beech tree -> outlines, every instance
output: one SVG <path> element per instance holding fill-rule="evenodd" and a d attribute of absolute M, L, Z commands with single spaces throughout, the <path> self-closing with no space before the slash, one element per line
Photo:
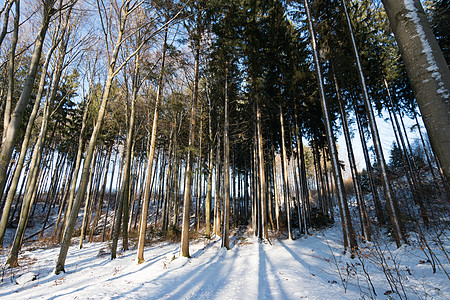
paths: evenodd
<path fill-rule="evenodd" d="M 448 182 L 450 181 L 450 141 L 450 71 L 430 26 L 420 0 L 404 0 L 400 1 L 382 0 L 383 4 L 386 10 L 393 31 L 399 46 L 415 96 L 417 100 L 430 140 L 432 147 L 436 154 Z"/>

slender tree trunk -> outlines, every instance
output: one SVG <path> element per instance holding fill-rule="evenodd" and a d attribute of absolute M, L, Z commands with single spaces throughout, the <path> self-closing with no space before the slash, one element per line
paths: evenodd
<path fill-rule="evenodd" d="M 214 213 L 214 221 L 213 234 L 215 235 L 219 235 L 220 233 L 219 209 L 220 205 L 220 167 L 221 158 L 220 155 L 220 136 L 216 147 L 216 157 L 215 178 L 215 182 Z"/>
<path fill-rule="evenodd" d="M 294 116 L 295 120 L 295 136 L 297 140 L 295 154 L 296 152 L 297 165 L 298 173 L 298 177 L 300 184 L 300 190 L 299 194 L 301 201 L 300 206 L 301 204 L 300 212 L 301 210 L 301 215 L 299 215 L 299 223 L 300 233 L 307 234 L 307 228 L 306 205 L 306 200 L 305 189 L 306 183 L 303 174 L 303 170 L 302 166 L 304 166 L 305 162 L 302 156 L 302 152 L 303 148 L 302 139 L 297 119 L 299 119 L 296 112 Z M 297 107 L 295 105 L 295 111 L 297 111 Z"/>
<path fill-rule="evenodd" d="M 210 236 L 211 232 L 211 207 L 212 185 L 213 169 L 214 151 L 214 147 L 213 147 L 211 139 L 210 140 L 208 163 L 208 172 L 207 183 L 206 202 L 205 217 L 206 225 L 205 232 L 208 237 Z"/>
<path fill-rule="evenodd" d="M 2 30 L 0 33 L 0 46 L 2 45 L 2 41 L 3 42 L 8 30 L 9 16 L 11 8 L 14 2 L 14 0 L 6 0 L 4 3 L 3 10 L 4 8 L 4 18 L 3 23 Z"/>
<path fill-rule="evenodd" d="M 8 66 L 8 84 L 6 100 L 4 112 L 3 125 L 3 135 L 2 140 L 5 139 L 8 126 L 10 119 L 11 108 L 14 89 L 14 84 L 15 62 L 15 56 L 16 48 L 18 40 L 19 24 L 20 14 L 20 0 L 14 0 L 15 5 L 14 26 L 12 39 L 11 42 L 9 59 Z"/>
<path fill-rule="evenodd" d="M 372 167 L 365 137 L 364 129 L 362 126 L 360 116 L 355 102 L 354 109 L 359 133 L 363 152 L 364 157 L 366 165 L 366 169 L 368 174 L 370 187 L 372 192 L 372 196 L 378 221 L 380 225 L 385 225 L 385 219 L 384 215 L 383 210 L 376 186 L 375 185 L 375 181 Z"/>
<path fill-rule="evenodd" d="M 352 252 L 356 250 L 357 246 L 356 239 L 350 217 L 340 168 L 339 163 L 337 150 L 333 133 L 329 110 L 324 88 L 319 56 L 319 52 L 316 43 L 316 39 L 311 15 L 308 0 L 304 0 L 308 20 L 308 24 L 316 69 L 317 79 L 319 86 L 319 90 L 323 115 L 325 126 L 328 144 L 330 151 L 332 163 L 332 168 L 335 181 L 338 199 L 342 206 L 342 225 L 346 224 L 344 230 L 347 230 L 351 249 Z"/>
<path fill-rule="evenodd" d="M 265 162 L 263 149 L 262 128 L 261 111 L 260 109 L 259 96 L 257 96 L 256 105 L 256 116 L 257 138 L 258 166 L 259 166 L 258 173 L 259 185 L 260 189 L 260 201 L 261 208 L 260 212 L 261 228 L 261 234 L 259 238 L 267 240 L 269 239 L 268 233 L 267 218 L 267 212 L 266 189 Z"/>
<path fill-rule="evenodd" d="M 392 112 L 391 120 L 393 124 L 398 129 L 393 131 L 398 135 L 399 142 L 398 145 L 402 152 L 402 159 L 409 171 L 405 174 L 408 179 L 415 203 L 419 205 L 420 210 L 421 214 L 423 220 L 426 225 L 429 223 L 428 214 L 423 202 L 422 197 L 423 199 L 422 189 L 420 181 L 417 177 L 417 169 L 407 135 L 405 129 L 403 133 L 398 120 L 397 116 L 396 111 L 386 79 L 384 79 L 384 82 L 390 103 L 391 108 Z M 407 152 L 407 148 L 405 144 L 405 140 L 407 141 L 409 152 Z M 400 115 L 401 122 L 404 129 L 404 124 L 402 119 Z"/>
<path fill-rule="evenodd" d="M 191 196 L 192 174 L 193 154 L 192 147 L 194 147 L 195 137 L 195 130 L 197 115 L 197 103 L 198 99 L 199 77 L 200 44 L 200 34 L 201 32 L 200 25 L 198 22 L 197 27 L 197 36 L 194 42 L 195 46 L 194 79 L 194 87 L 192 105 L 191 109 L 189 138 L 187 158 L 186 161 L 185 182 L 184 189 L 183 214 L 181 244 L 181 255 L 185 257 L 190 257 L 189 250 L 189 234 L 190 216 Z M 198 18 L 200 18 L 200 13 L 198 13 Z"/>
<path fill-rule="evenodd" d="M 395 201 L 390 181 L 387 174 L 387 169 L 382 148 L 378 130 L 375 119 L 372 106 L 370 101 L 359 55 L 358 49 L 357 49 L 350 18 L 347 9 L 345 1 L 343 1 L 344 11 L 352 44 L 360 83 L 365 107 L 373 139 L 374 146 L 380 171 L 381 179 L 383 184 L 384 192 L 393 229 L 394 236 L 398 247 L 400 247 L 401 240 L 406 240 L 401 231 L 401 225 L 396 212 L 394 203 Z"/>
<path fill-rule="evenodd" d="M 85 234 L 86 229 L 86 225 L 88 214 L 88 210 L 91 197 L 91 193 L 92 189 L 91 187 L 94 180 L 94 172 L 96 164 L 96 160 L 99 155 L 95 149 L 94 157 L 93 166 L 90 170 L 89 180 L 87 188 L 87 192 L 85 200 L 84 212 L 82 221 L 81 226 L 80 238 L 79 243 L 79 249 L 83 249 L 83 242 Z"/>
<path fill-rule="evenodd" d="M 31 59 L 30 68 L 26 78 L 22 93 L 11 116 L 6 132 L 5 137 L 2 141 L 2 144 L 0 152 L 0 199 L 1 199 L 7 178 L 6 173 L 11 157 L 14 148 L 14 144 L 19 127 L 25 109 L 30 99 L 35 80 L 36 74 L 40 60 L 45 37 L 49 24 L 51 15 L 50 14 L 50 9 L 53 5 L 49 7 L 47 2 L 52 2 L 52 0 L 45 0 L 45 3 L 43 7 L 43 14 L 37 38 L 35 42 L 35 45 Z"/>
<path fill-rule="evenodd" d="M 40 80 L 38 91 L 33 108 L 33 109 L 29 118 L 22 144 L 21 149 L 20 155 L 15 169 L 13 177 L 9 186 L 9 189 L 5 204 L 3 209 L 2 218 L 0 222 L 0 247 L 2 246 L 8 218 L 12 202 L 16 193 L 18 184 L 28 148 L 33 126 L 34 125 L 34 121 L 38 112 L 40 102 L 44 90 L 45 80 L 51 56 L 56 48 L 57 43 L 53 43 L 52 48 L 48 51 L 42 70 L 42 74 Z"/>
<path fill-rule="evenodd" d="M 273 178 L 274 194 L 275 208 L 276 228 L 278 232 L 280 230 L 279 213 L 280 210 L 279 205 L 279 196 L 277 178 L 276 158 L 276 156 L 273 149 L 272 148 L 273 156 L 273 160 L 272 164 L 273 172 L 272 170 Z M 273 144 L 272 147 L 273 148 Z"/>
<path fill-rule="evenodd" d="M 338 84 L 336 76 L 333 75 L 334 79 L 335 87 L 338 99 L 339 109 L 341 116 L 343 128 L 344 135 L 346 144 L 353 182 L 353 184 L 358 205 L 361 224 L 361 229 L 362 235 L 366 240 L 370 241 L 370 223 L 364 201 L 363 194 L 361 187 L 355 160 L 351 138 L 348 126 L 347 118 L 341 93 Z"/>
<path fill-rule="evenodd" d="M 153 166 L 154 155 L 156 144 L 157 125 L 159 104 L 162 92 L 163 87 L 164 71 L 166 52 L 166 45 L 167 39 L 168 29 L 166 28 L 165 32 L 162 55 L 162 60 L 158 86 L 153 116 L 152 133 L 151 135 L 150 150 L 148 157 L 147 170 L 146 178 L 147 178 L 146 184 L 144 192 L 144 201 L 143 203 L 140 221 L 141 226 L 139 233 L 138 250 L 137 255 L 138 263 L 144 262 L 144 253 L 143 255 L 145 240 L 145 236 L 147 224 L 147 216 L 149 203 L 150 199 L 151 185 L 151 174 Z"/>
<path fill-rule="evenodd" d="M 226 69 L 225 84 L 225 92 L 224 115 L 224 190 L 225 194 L 224 205 L 224 220 L 223 229 L 224 227 L 222 242 L 222 247 L 224 247 L 228 250 L 230 249 L 229 244 L 229 240 L 230 206 L 230 151 L 228 131 L 229 127 L 229 110 L 228 87 L 228 69 Z"/>
<path fill-rule="evenodd" d="M 108 152 L 106 162 L 106 169 L 104 173 L 104 177 L 102 186 L 99 199 L 97 203 L 97 208 L 96 206 L 95 214 L 89 237 L 89 241 L 92 242 L 94 234 L 97 228 L 98 222 L 101 216 L 105 193 L 107 181 L 107 176 L 109 169 L 112 150 L 111 146 Z"/>
<path fill-rule="evenodd" d="M 115 175 L 116 165 L 118 155 L 118 151 L 116 151 L 115 158 L 114 157 L 113 167 L 111 175 L 110 183 L 108 193 L 108 199 L 106 211 L 104 219 L 102 237 L 101 241 L 104 242 L 105 237 L 106 233 L 106 228 L 108 220 L 109 211 L 111 203 L 111 199 L 113 195 L 112 192 L 112 187 Z M 111 151 L 112 153 L 112 148 Z"/>
<path fill-rule="evenodd" d="M 128 0 L 123 5 L 121 9 L 121 16 L 118 35 L 114 50 L 111 56 L 111 60 L 109 62 L 108 74 L 106 80 L 101 102 L 98 113 L 98 117 L 92 133 L 86 153 L 86 156 L 83 165 L 81 180 L 77 195 L 73 204 L 71 213 L 65 230 L 62 244 L 55 269 L 55 274 L 59 274 L 62 270 L 64 273 L 64 266 L 70 244 L 70 240 L 72 236 L 74 229 L 80 206 L 85 194 L 92 158 L 95 146 L 105 113 L 107 103 L 111 89 L 112 81 L 115 74 L 115 67 L 120 47 L 122 44 L 122 40 L 126 22 L 128 17 L 128 8 L 130 4 Z"/>
<path fill-rule="evenodd" d="M 285 205 L 287 221 L 288 237 L 291 241 L 293 239 L 292 232 L 291 218 L 290 205 L 290 199 L 291 201 L 289 182 L 288 178 L 287 163 L 287 158 L 285 137 L 284 120 L 283 112 L 281 104 L 279 104 L 279 114 L 281 130 L 282 148 L 282 165 L 283 185 L 284 197 L 283 197 Z"/>
<path fill-rule="evenodd" d="M 67 207 L 65 214 L 64 220 L 64 224 L 63 228 L 67 227 L 68 220 L 71 213 L 73 202 L 75 195 L 76 185 L 78 180 L 78 176 L 81 164 L 82 157 L 83 143 L 84 143 L 83 138 L 86 129 L 87 121 L 89 110 L 89 106 L 91 102 L 92 90 L 95 70 L 95 66 L 98 57 L 96 57 L 94 63 L 94 68 L 92 72 L 90 80 L 89 85 L 88 99 L 85 105 L 83 115 L 81 127 L 80 134 L 78 138 L 78 146 L 74 173 L 72 178 L 70 192 Z"/>
<path fill-rule="evenodd" d="M 202 110 L 202 106 L 200 109 L 200 113 L 199 136 L 199 149 L 198 166 L 198 170 L 197 191 L 197 196 L 196 217 L 196 225 L 197 233 L 200 229 L 200 216 L 201 210 L 200 210 L 202 194 L 202 133 L 203 127 Z"/>
<path fill-rule="evenodd" d="M 34 148 L 29 177 L 28 176 L 25 192 L 25 197 L 22 205 L 19 222 L 16 232 L 13 244 L 7 262 L 12 269 L 18 265 L 18 254 L 20 250 L 29 215 L 34 192 L 36 191 L 36 185 L 39 175 L 39 169 L 42 156 L 42 151 L 46 134 L 49 116 L 51 108 L 50 99 L 48 99 L 44 109 L 44 115 L 38 140 Z"/>
<path fill-rule="evenodd" d="M 116 259 L 117 245 L 119 237 L 122 217 L 123 217 L 123 224 L 122 228 L 123 234 L 122 236 L 123 242 L 122 246 L 124 250 L 128 250 L 128 201 L 131 191 L 130 192 L 131 178 L 131 173 L 133 157 L 133 151 L 134 145 L 133 141 L 135 117 L 135 105 L 139 88 L 138 77 L 139 72 L 140 56 L 138 52 L 135 57 L 135 61 L 133 79 L 133 89 L 132 93 L 130 117 L 125 149 L 125 162 L 123 170 L 123 180 L 118 209 L 116 222 L 114 227 L 112 244 L 111 259 Z M 150 181 L 150 175 L 148 180 Z"/>

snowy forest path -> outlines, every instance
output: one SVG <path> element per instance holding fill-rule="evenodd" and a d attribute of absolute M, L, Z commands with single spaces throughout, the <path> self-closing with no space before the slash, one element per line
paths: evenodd
<path fill-rule="evenodd" d="M 277 239 L 272 240 L 272 244 L 261 242 L 250 233 L 237 232 L 231 239 L 230 251 L 220 247 L 220 239 L 216 237 L 210 240 L 204 239 L 191 244 L 192 258 L 179 257 L 179 244 L 159 244 L 145 249 L 145 257 L 149 258 L 142 264 L 136 264 L 136 249 L 121 253 L 117 259 L 111 261 L 105 253 L 107 245 L 103 243 L 89 243 L 82 249 L 70 247 L 67 265 L 67 273 L 58 275 L 51 273 L 58 248 L 42 250 L 26 251 L 22 254 L 22 272 L 15 275 L 16 279 L 31 273 L 36 274 L 36 280 L 18 284 L 0 284 L 0 298 L 5 299 L 26 299 L 33 298 L 56 299 L 93 299 L 243 299 L 275 299 L 328 298 L 333 295 L 340 298 L 355 298 L 358 294 L 349 292 L 345 294 L 343 289 L 337 282 L 336 276 L 332 274 L 334 266 L 329 264 L 322 256 L 329 256 L 330 252 L 324 247 L 322 237 L 317 237 L 292 241 Z"/>
<path fill-rule="evenodd" d="M 180 257 L 180 243 L 154 243 L 145 249 L 146 261 L 138 265 L 136 260 L 137 248 L 124 252 L 119 252 L 116 260 L 109 260 L 109 243 L 86 243 L 82 250 L 75 246 L 70 247 L 66 267 L 67 272 L 56 276 L 53 271 L 59 248 L 40 249 L 33 246 L 19 255 L 19 267 L 15 269 L 3 268 L 0 283 L 0 299 L 193 299 L 357 299 L 371 294 L 370 288 L 365 281 L 365 276 L 359 259 L 351 259 L 348 254 L 344 254 L 341 239 L 342 232 L 339 223 L 330 228 L 314 231 L 313 235 L 288 241 L 285 236 L 272 236 L 270 242 L 260 242 L 251 231 L 237 231 L 230 239 L 230 250 L 221 247 L 221 239 L 215 235 L 212 239 L 200 238 L 190 244 L 191 258 Z M 438 299 L 449 299 L 450 289 L 447 278 L 443 272 L 432 273 L 432 268 L 426 261 L 426 257 L 417 245 L 404 246 L 397 250 L 392 239 L 381 245 L 391 268 L 398 267 L 410 299 L 421 299 L 419 290 Z M 374 245 L 369 243 L 365 246 L 365 253 L 370 255 L 363 259 L 379 298 L 392 293 L 379 264 L 378 257 L 373 255 Z M 7 251 L 0 252 L 0 264 L 4 265 Z"/>

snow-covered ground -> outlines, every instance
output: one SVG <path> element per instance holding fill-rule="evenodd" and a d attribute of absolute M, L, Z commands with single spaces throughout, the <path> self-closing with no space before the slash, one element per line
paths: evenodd
<path fill-rule="evenodd" d="M 203 239 L 190 245 L 191 259 L 179 257 L 179 244 L 157 244 L 145 249 L 146 262 L 138 265 L 135 259 L 136 249 L 127 251 L 114 260 L 110 260 L 107 243 L 86 243 L 82 250 L 75 245 L 70 248 L 66 265 L 67 273 L 55 275 L 53 271 L 59 248 L 26 250 L 20 254 L 20 268 L 11 270 L 3 267 L 1 276 L 0 299 L 224 299 L 358 299 L 362 298 L 399 299 L 397 292 L 405 299 L 405 295 L 410 299 L 450 299 L 450 280 L 442 269 L 433 274 L 431 265 L 423 251 L 413 243 L 397 249 L 391 241 L 381 244 L 368 243 L 362 246 L 363 259 L 351 259 L 348 254 L 343 254 L 342 240 L 339 225 L 335 224 L 333 228 L 314 232 L 312 236 L 291 241 L 273 237 L 270 243 L 261 243 L 249 232 L 234 236 L 229 252 L 220 248 L 220 239 Z M 442 250 L 431 242 L 429 243 L 448 273 L 450 265 Z M 8 253 L 4 249 L 0 256 L 0 263 L 4 265 Z M 450 251 L 448 239 L 445 246 L 446 251 Z"/>

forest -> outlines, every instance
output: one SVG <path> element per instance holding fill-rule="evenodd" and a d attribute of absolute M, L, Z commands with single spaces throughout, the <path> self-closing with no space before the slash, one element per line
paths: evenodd
<path fill-rule="evenodd" d="M 14 0 L 0 0 L 0 120 L 2 127 L 0 158 L 0 297 L 15 299 L 116 299 L 121 298 L 158 299 L 166 297 L 174 299 L 339 299 L 450 299 L 450 4 L 448 0 Z"/>

